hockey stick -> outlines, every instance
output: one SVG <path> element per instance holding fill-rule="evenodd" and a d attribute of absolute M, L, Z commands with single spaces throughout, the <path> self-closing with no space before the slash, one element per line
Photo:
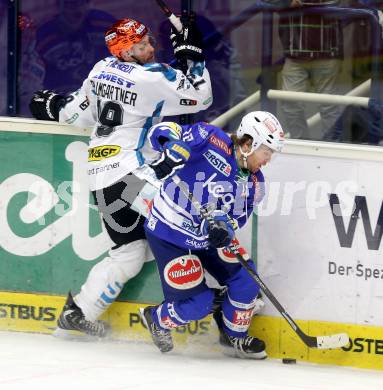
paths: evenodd
<path fill-rule="evenodd" d="M 310 336 L 304 333 L 302 330 L 291 317 L 268 288 L 259 276 L 250 266 L 247 261 L 251 259 L 250 258 L 240 245 L 238 240 L 234 238 L 228 247 L 231 252 L 236 255 L 238 261 L 250 275 L 274 306 L 288 323 L 294 331 L 304 343 L 307 346 L 311 348 L 326 349 L 340 348 L 349 343 L 349 337 L 346 333 L 342 333 L 326 336 Z M 191 202 L 195 209 L 199 211 L 202 218 L 206 218 L 209 224 L 213 223 L 212 218 L 210 217 L 207 209 L 203 207 L 177 175 L 173 175 L 172 178 L 175 184 L 179 187 L 182 192 Z"/>
<path fill-rule="evenodd" d="M 173 25 L 179 33 L 180 32 L 181 32 L 183 27 L 180 18 L 179 18 L 172 12 L 164 1 L 160 0 L 156 0 L 156 1 L 158 5 L 161 9 L 165 15 Z"/>
<path fill-rule="evenodd" d="M 155 0 L 165 15 L 178 32 L 181 33 L 183 29 L 183 25 L 181 19 L 174 14 L 163 0 Z M 191 0 L 183 0 L 182 3 L 182 19 L 184 22 L 188 20 L 192 14 L 191 5 Z M 179 66 L 181 71 L 186 75 L 188 68 L 187 59 L 178 60 Z M 190 114 L 184 114 L 180 116 L 180 123 L 183 124 L 191 123 L 192 122 Z"/>

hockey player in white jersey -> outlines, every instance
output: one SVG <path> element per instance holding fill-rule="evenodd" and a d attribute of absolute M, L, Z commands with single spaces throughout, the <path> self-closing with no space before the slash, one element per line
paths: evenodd
<path fill-rule="evenodd" d="M 37 91 L 31 100 L 30 109 L 36 119 L 53 120 L 82 127 L 94 127 L 89 143 L 88 170 L 90 187 L 109 235 L 114 244 L 106 257 L 92 268 L 79 294 L 73 297 L 70 292 L 58 322 L 57 335 L 84 334 L 101 337 L 106 334 L 107 325 L 98 318 L 116 298 L 127 281 L 139 273 L 146 258 L 147 245 L 143 228 L 144 218 L 130 208 L 136 195 L 146 182 L 137 178 L 141 165 L 158 159 L 158 153 L 146 146 L 145 142 L 148 130 L 165 116 L 194 113 L 209 107 L 212 101 L 212 94 L 209 74 L 204 65 L 200 33 L 192 22 L 186 26 L 181 34 L 172 29 L 171 38 L 176 58 L 187 60 L 188 68 L 186 75 L 166 64 L 156 63 L 151 34 L 145 25 L 132 19 L 122 19 L 114 24 L 105 34 L 106 45 L 113 56 L 104 59 L 96 64 L 78 91 L 66 97 L 51 91 Z"/>

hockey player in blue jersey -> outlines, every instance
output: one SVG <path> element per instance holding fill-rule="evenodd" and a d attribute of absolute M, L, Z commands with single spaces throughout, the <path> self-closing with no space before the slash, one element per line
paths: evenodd
<path fill-rule="evenodd" d="M 227 293 L 222 304 L 222 329 L 220 333 L 220 341 L 227 351 L 236 356 L 248 358 L 262 359 L 266 357 L 264 341 L 247 335 L 259 287 L 247 273 L 224 249 L 234 238 L 234 231 L 244 225 L 258 202 L 262 199 L 264 178 L 259 168 L 269 162 L 274 152 L 281 151 L 284 141 L 284 133 L 278 120 L 269 112 L 255 111 L 244 116 L 235 136 L 230 137 L 219 128 L 205 123 L 181 126 L 171 122 L 164 122 L 152 127 L 149 133 L 149 140 L 153 148 L 162 153 L 161 158 L 152 165 L 157 177 L 166 180 L 153 199 L 151 211 L 145 226 L 147 238 L 157 263 L 165 300 L 159 306 L 150 306 L 140 310 L 154 342 L 161 352 L 169 352 L 173 347 L 171 329 L 205 317 L 212 309 L 214 293 L 205 283 L 204 270 L 208 271 L 221 285 L 227 286 Z M 171 178 L 177 172 L 178 177 L 209 214 L 210 222 L 201 217 L 200 210 Z"/>

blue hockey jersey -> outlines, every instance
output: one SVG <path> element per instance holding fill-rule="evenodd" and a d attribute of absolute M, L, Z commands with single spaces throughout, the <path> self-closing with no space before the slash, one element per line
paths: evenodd
<path fill-rule="evenodd" d="M 232 218 L 235 226 L 239 228 L 243 226 L 251 214 L 255 206 L 264 196 L 264 177 L 260 170 L 254 174 L 244 174 L 239 168 L 235 157 L 233 143 L 229 136 L 220 128 L 201 122 L 191 125 L 180 126 L 169 122 L 163 122 L 153 127 L 148 136 L 151 143 L 156 150 L 161 149 L 157 140 L 164 132 L 178 133 L 179 137 L 190 146 L 191 153 L 190 158 L 182 169 L 178 171 L 178 175 L 201 205 L 210 211 L 217 210 L 223 210 Z M 153 199 L 151 211 L 145 225 L 146 229 L 159 238 L 172 243 L 180 247 L 195 250 L 208 248 L 207 237 L 201 231 L 201 219 L 199 211 L 195 209 L 187 197 L 169 177 L 164 183 Z"/>

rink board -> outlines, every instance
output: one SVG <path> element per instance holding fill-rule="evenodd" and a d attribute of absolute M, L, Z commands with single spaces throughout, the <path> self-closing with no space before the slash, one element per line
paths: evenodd
<path fill-rule="evenodd" d="M 305 332 L 314 336 L 348 331 L 352 341 L 345 350 L 329 351 L 308 350 L 280 317 L 270 303 L 266 305 L 265 316 L 256 318 L 251 328 L 258 337 L 265 339 L 270 357 L 279 358 L 287 357 L 313 362 L 379 369 L 383 370 L 383 327 L 381 305 L 383 294 L 382 280 L 383 270 L 379 230 L 383 220 L 378 217 L 382 202 L 382 181 L 376 181 L 372 190 L 370 184 L 376 180 L 375 172 L 382 160 L 382 148 L 356 147 L 351 151 L 340 145 L 309 143 L 290 141 L 287 146 L 287 153 L 278 157 L 273 166 L 275 170 L 265 171 L 267 179 L 296 182 L 305 181 L 314 189 L 322 190 L 308 182 L 312 179 L 319 183 L 329 177 L 335 183 L 337 170 L 328 163 L 334 154 L 344 160 L 335 162 L 338 170 L 340 166 L 346 179 L 358 180 L 360 185 L 357 195 L 365 199 L 363 221 L 356 224 L 353 248 L 338 248 L 339 224 L 337 233 L 326 201 L 314 209 L 319 219 L 304 219 L 305 197 L 299 196 L 292 203 L 293 207 L 289 216 L 273 213 L 266 218 L 259 214 L 257 230 L 244 232 L 241 242 L 254 254 L 257 246 L 260 275 L 293 317 L 303 319 L 298 322 Z M 87 188 L 86 163 L 88 131 L 46 122 L 0 118 L 0 159 L 2 167 L 0 174 L 0 292 L 0 330 L 52 333 L 68 291 L 77 292 L 92 266 L 105 256 L 109 243 Z M 129 281 L 116 302 L 104 316 L 112 325 L 115 338 L 142 338 L 149 340 L 138 315 L 138 309 L 142 302 L 161 303 L 162 295 L 155 263 L 149 257 L 139 276 Z M 210 330 L 210 318 L 177 329 L 174 333 L 178 342 L 194 343 L 206 339 L 206 345 L 217 348 L 217 331 L 214 324 Z M 344 214 L 343 221 L 345 229 L 351 224 Z M 368 221 L 371 228 L 368 239 L 365 230 Z M 265 202 L 273 202 L 272 194 L 268 194 Z M 335 194 L 342 200 L 341 192 L 334 190 Z M 296 172 L 296 177 L 291 177 L 291 172 Z"/>
<path fill-rule="evenodd" d="M 383 183 L 381 179 L 383 170 L 383 147 L 310 143 L 302 142 L 301 149 L 281 154 L 263 170 L 267 178 L 266 187 L 267 196 L 258 210 L 257 256 L 260 274 L 267 285 L 282 302 L 294 318 L 364 325 L 383 326 Z M 266 315 L 276 316 L 277 313 L 270 304 L 266 309 Z"/>
<path fill-rule="evenodd" d="M 4 122 L 0 120 L 0 290 L 62 295 L 66 294 L 70 289 L 74 293 L 78 292 L 90 269 L 105 256 L 110 246 L 110 242 L 103 228 L 100 217 L 88 188 L 87 167 L 87 138 L 84 131 L 67 126 L 44 122 L 14 121 Z M 140 302 L 161 300 L 162 295 L 155 263 L 151 255 L 147 260 L 139 277 L 131 279 L 128 288 L 123 288 L 120 299 Z"/>
<path fill-rule="evenodd" d="M 291 329 L 285 320 L 276 317 L 262 316 L 256 316 L 252 322 L 250 333 L 266 341 L 268 357 L 277 359 L 289 358 L 316 363 L 340 365 L 383 370 L 383 327 L 353 325 L 316 321 L 296 321 L 304 332 L 313 336 L 326 335 L 343 332 L 347 332 L 351 339 L 351 343 L 343 349 L 331 350 L 320 350 L 307 348 Z M 0 330 L 7 330 L 25 332 L 33 332 L 50 334 L 54 331 L 57 320 L 66 297 L 56 296 L 0 292 Z M 113 329 L 112 337 L 116 339 L 125 339 L 151 342 L 150 338 L 141 321 L 138 312 L 140 307 L 147 305 L 145 304 L 126 302 L 116 302 L 102 318 L 110 323 Z M 217 344 L 218 334 L 216 326 L 210 316 L 204 319 L 173 330 L 175 344 L 191 346 L 196 343 L 203 344 L 206 348 L 220 350 Z"/>

